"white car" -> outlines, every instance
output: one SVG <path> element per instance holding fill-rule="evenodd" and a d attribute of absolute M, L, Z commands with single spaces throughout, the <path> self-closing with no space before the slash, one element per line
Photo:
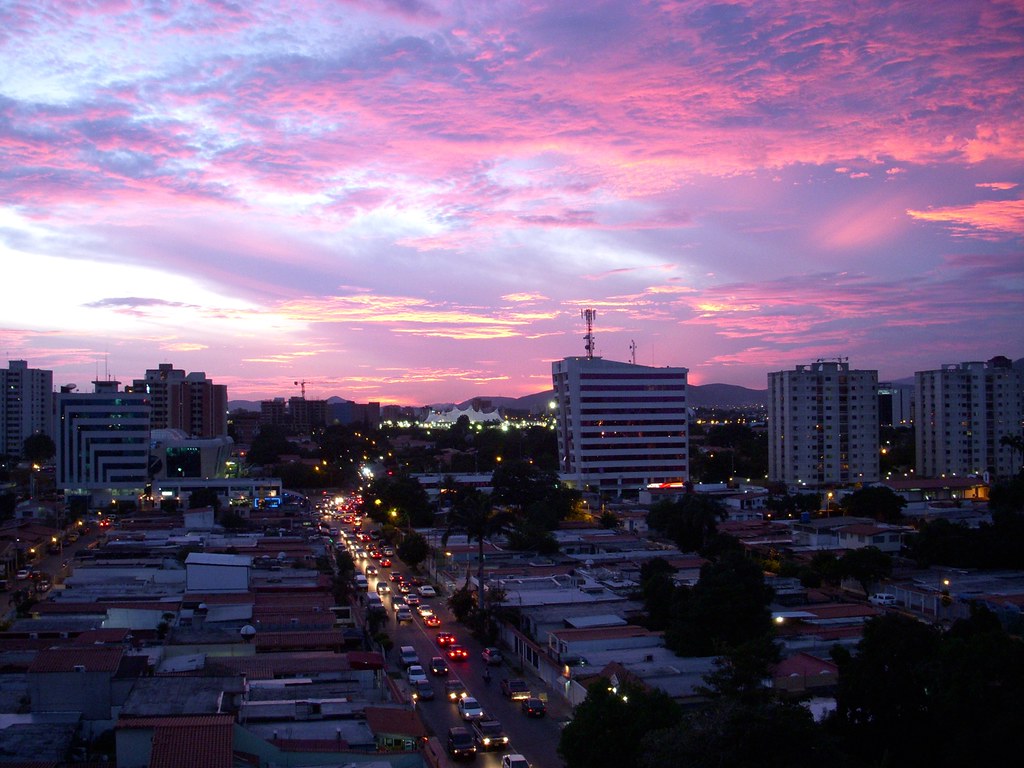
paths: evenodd
<path fill-rule="evenodd" d="M 428 678 L 426 673 L 422 666 L 418 665 L 410 665 L 407 670 L 407 679 L 411 686 L 419 682 L 427 682 Z"/>
<path fill-rule="evenodd" d="M 434 588 L 430 585 L 421 585 L 418 589 L 420 596 L 429 598 L 436 597 L 436 592 Z"/>
<path fill-rule="evenodd" d="M 482 719 L 484 715 L 482 707 L 475 698 L 468 696 L 458 700 L 458 712 L 462 719 L 466 721 Z"/>
<path fill-rule="evenodd" d="M 530 764 L 522 754 L 507 754 L 502 757 L 501 768 L 530 768 Z"/>
<path fill-rule="evenodd" d="M 430 605 L 426 604 L 422 604 L 416 607 L 417 612 L 422 618 L 426 618 L 434 613 Z"/>

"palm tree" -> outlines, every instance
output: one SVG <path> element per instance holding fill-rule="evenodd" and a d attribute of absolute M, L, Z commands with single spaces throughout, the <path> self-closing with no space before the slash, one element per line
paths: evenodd
<path fill-rule="evenodd" d="M 484 540 L 506 530 L 512 519 L 512 515 L 503 509 L 497 509 L 492 506 L 490 497 L 476 489 L 463 485 L 456 484 L 452 506 L 448 519 L 448 523 L 441 540 L 442 546 L 446 546 L 451 535 L 455 533 L 465 533 L 470 541 L 476 540 L 478 544 L 477 574 L 478 590 L 478 608 L 482 613 L 484 609 Z"/>

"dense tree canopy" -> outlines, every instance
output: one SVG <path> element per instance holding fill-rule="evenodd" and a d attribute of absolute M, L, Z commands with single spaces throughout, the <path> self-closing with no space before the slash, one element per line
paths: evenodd
<path fill-rule="evenodd" d="M 647 733 L 672 726 L 679 721 L 679 708 L 668 695 L 657 689 L 650 690 L 628 682 L 613 686 L 610 680 L 602 678 L 589 687 L 586 699 L 575 708 L 573 719 L 564 727 L 558 749 L 565 762 L 566 768 L 620 768 L 639 765 L 641 758 L 641 739 Z"/>
<path fill-rule="evenodd" d="M 885 486 L 869 486 L 855 491 L 844 497 L 840 503 L 842 508 L 846 514 L 858 517 L 869 517 L 882 522 L 899 522 L 902 518 L 902 511 L 906 505 L 906 500 Z"/>
<path fill-rule="evenodd" d="M 47 435 L 40 433 L 36 433 L 25 438 L 23 445 L 22 454 L 25 459 L 36 464 L 41 464 L 53 458 L 56 452 L 56 447 L 54 441 Z"/>
<path fill-rule="evenodd" d="M 731 551 L 702 566 L 699 582 L 692 588 L 680 587 L 673 593 L 670 623 L 665 636 L 666 646 L 680 655 L 695 656 L 708 656 L 764 636 L 771 630 L 771 615 L 768 609 L 773 590 L 764 583 L 764 575 L 759 565 L 745 557 L 742 552 Z"/>
<path fill-rule="evenodd" d="M 706 547 L 714 537 L 717 531 L 717 522 L 725 517 L 724 507 L 714 499 L 703 494 L 687 493 L 675 500 L 663 500 L 652 506 L 647 518 L 648 525 L 674 542 L 684 552 L 700 551 Z"/>
<path fill-rule="evenodd" d="M 970 619 L 958 623 L 945 636 L 935 628 L 894 613 L 870 621 L 855 655 L 838 648 L 834 653 L 840 669 L 836 714 L 830 724 L 851 753 L 859 755 L 873 765 L 925 765 L 940 768 L 968 765 L 1005 765 L 1009 740 L 1024 716 L 1024 645 L 1007 635 L 983 608 Z"/>

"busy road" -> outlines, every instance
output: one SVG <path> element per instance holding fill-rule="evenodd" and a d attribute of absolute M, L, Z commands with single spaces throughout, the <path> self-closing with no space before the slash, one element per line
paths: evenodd
<path fill-rule="evenodd" d="M 422 597 L 419 593 L 421 586 L 429 594 L 431 589 L 420 575 L 411 573 L 393 554 L 389 557 L 378 551 L 374 540 L 358 541 L 358 533 L 368 536 L 367 529 L 342 524 L 338 541 L 353 557 L 357 573 L 366 577 L 365 595 L 357 586 L 359 602 L 366 605 L 371 595 L 381 595 L 381 606 L 375 609 L 386 615 L 385 627 L 394 644 L 387 656 L 389 673 L 399 689 L 413 701 L 428 729 L 446 746 L 450 728 L 465 726 L 476 738 L 477 754 L 474 764 L 488 768 L 501 766 L 503 755 L 519 753 L 526 757 L 533 768 L 558 768 L 563 764 L 556 751 L 560 733 L 559 722 L 537 711 L 548 697 L 548 691 L 530 690 L 532 716 L 526 713 L 517 693 L 515 701 L 502 693 L 502 679 L 517 678 L 504 660 L 489 664 L 482 658 L 484 646 L 470 634 L 469 630 L 456 623 L 442 596 Z M 448 699 L 446 681 L 461 685 L 463 694 L 478 701 L 486 716 L 485 721 L 499 720 L 501 729 L 489 728 L 507 736 L 508 745 L 483 750 L 482 735 L 473 731 L 473 719 L 463 719 L 457 701 Z M 408 665 L 402 661 L 402 646 L 414 648 L 416 666 L 421 667 L 426 683 L 419 683 L 419 689 L 409 681 Z M 439 657 L 444 660 L 444 665 L 431 670 L 431 660 Z M 465 658 L 450 650 L 452 645 L 463 647 Z M 454 642 L 442 636 L 439 643 L 439 633 L 454 635 Z M 531 689 L 539 686 L 535 679 L 527 682 Z M 422 614 L 433 615 L 430 627 Z"/>

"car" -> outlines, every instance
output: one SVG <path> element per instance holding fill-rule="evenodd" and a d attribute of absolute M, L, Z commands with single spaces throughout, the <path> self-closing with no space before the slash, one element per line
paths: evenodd
<path fill-rule="evenodd" d="M 468 659 L 468 651 L 460 645 L 456 644 L 452 644 L 447 647 L 447 656 L 449 660 L 458 661 L 464 661 Z"/>
<path fill-rule="evenodd" d="M 398 623 L 411 622 L 413 618 L 412 613 L 407 607 L 401 605 L 396 612 L 396 620 Z"/>
<path fill-rule="evenodd" d="M 409 666 L 406 671 L 408 683 L 413 684 L 422 681 L 426 682 L 428 680 L 427 675 L 423 667 L 418 664 L 414 664 Z"/>
<path fill-rule="evenodd" d="M 480 719 L 484 717 L 484 711 L 478 701 L 473 696 L 466 696 L 459 699 L 457 704 L 458 712 L 461 718 L 466 721 L 470 721 Z"/>
<path fill-rule="evenodd" d="M 369 557 L 375 560 L 380 560 L 383 556 L 381 552 L 375 549 L 374 549 L 369 552 Z"/>
<path fill-rule="evenodd" d="M 376 567 L 372 565 L 368 565 L 363 572 L 368 576 L 373 575 L 377 575 L 378 571 Z"/>
<path fill-rule="evenodd" d="M 387 594 L 391 592 L 391 588 L 386 582 L 382 581 L 378 581 L 376 585 L 376 590 L 379 595 Z"/>
<path fill-rule="evenodd" d="M 441 625 L 441 619 L 437 616 L 433 614 L 424 618 L 424 624 L 428 627 L 435 628 Z"/>
<path fill-rule="evenodd" d="M 492 717 L 485 716 L 471 724 L 475 740 L 479 750 L 503 749 L 508 746 L 509 738 L 504 732 L 501 723 Z"/>
<path fill-rule="evenodd" d="M 448 730 L 447 743 L 447 751 L 450 757 L 454 759 L 463 758 L 474 758 L 476 754 L 476 745 L 472 733 L 466 727 L 453 727 Z"/>
<path fill-rule="evenodd" d="M 433 611 L 432 607 L 428 604 L 420 603 L 416 608 L 417 613 L 424 618 L 428 616 L 433 615 Z"/>
<path fill-rule="evenodd" d="M 526 681 L 522 679 L 512 679 L 506 678 L 501 681 L 501 689 L 504 696 L 512 701 L 526 699 L 530 697 L 530 692 L 529 687 Z"/>
<path fill-rule="evenodd" d="M 436 634 L 436 641 L 439 646 L 443 647 L 457 643 L 457 638 L 452 632 L 443 631 Z"/>
<path fill-rule="evenodd" d="M 403 594 L 407 595 L 411 593 L 412 589 L 410 585 L 403 581 L 398 583 L 397 589 Z"/>
<path fill-rule="evenodd" d="M 411 593 L 411 587 L 410 592 L 406 594 L 406 600 L 407 604 L 414 607 L 420 605 L 422 601 L 420 599 L 416 594 Z M 405 594 L 405 589 L 402 590 Z"/>
<path fill-rule="evenodd" d="M 392 561 L 389 557 L 385 556 L 379 562 L 382 567 L 389 567 L 392 565 Z"/>
<path fill-rule="evenodd" d="M 26 580 L 30 578 L 32 573 L 32 568 L 25 568 L 17 571 L 16 576 L 16 580 Z"/>
<path fill-rule="evenodd" d="M 546 710 L 546 706 L 544 701 L 538 698 L 532 696 L 521 700 L 521 709 L 524 714 L 531 717 L 544 717 Z"/>
<path fill-rule="evenodd" d="M 403 668 L 407 668 L 413 665 L 420 665 L 420 661 L 417 652 L 413 646 L 405 645 L 400 647 L 399 652 L 399 662 Z"/>
<path fill-rule="evenodd" d="M 395 553 L 392 547 L 385 547 L 381 550 L 384 557 L 392 557 Z"/>
<path fill-rule="evenodd" d="M 437 594 L 434 588 L 430 585 L 423 585 L 418 588 L 419 595 L 422 597 L 427 597 L 429 598 L 436 597 Z"/>
<path fill-rule="evenodd" d="M 418 681 L 412 684 L 412 692 L 414 700 L 423 701 L 430 701 L 434 699 L 436 695 L 433 686 L 427 681 Z"/>
<path fill-rule="evenodd" d="M 444 687 L 446 695 L 449 701 L 456 702 L 465 697 L 468 696 L 468 692 L 461 681 L 456 678 L 450 678 L 445 681 Z"/>
<path fill-rule="evenodd" d="M 502 661 L 502 656 L 498 648 L 492 647 L 486 647 L 481 653 L 481 657 L 486 664 L 491 665 L 499 665 Z"/>
<path fill-rule="evenodd" d="M 896 600 L 895 595 L 888 593 L 875 593 L 869 597 L 869 602 L 872 604 L 882 606 L 891 606 L 896 604 Z"/>
<path fill-rule="evenodd" d="M 404 581 L 404 575 L 397 571 L 391 571 L 389 575 L 391 581 L 396 583 Z"/>
<path fill-rule="evenodd" d="M 522 754 L 507 754 L 502 757 L 501 768 L 531 768 L 530 764 Z"/>
<path fill-rule="evenodd" d="M 429 664 L 429 668 L 432 674 L 440 676 L 449 675 L 449 668 L 444 658 L 440 656 L 431 657 Z"/>

